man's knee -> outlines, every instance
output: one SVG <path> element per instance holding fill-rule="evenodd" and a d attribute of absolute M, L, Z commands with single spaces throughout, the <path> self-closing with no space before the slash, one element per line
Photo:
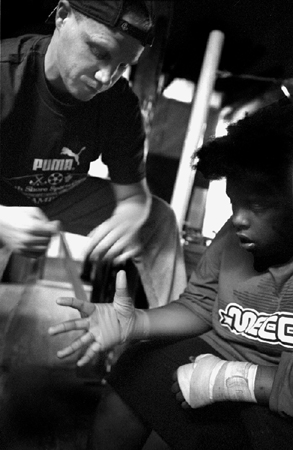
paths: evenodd
<path fill-rule="evenodd" d="M 165 201 L 156 196 L 152 195 L 152 205 L 149 217 L 147 223 L 153 224 L 155 223 L 157 227 L 165 230 L 169 227 L 177 230 L 178 229 L 176 217 L 174 212 L 170 205 Z"/>

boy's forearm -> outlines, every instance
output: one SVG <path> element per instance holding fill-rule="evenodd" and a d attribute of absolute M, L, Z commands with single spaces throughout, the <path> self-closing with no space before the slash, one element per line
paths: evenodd
<path fill-rule="evenodd" d="M 258 403 L 267 405 L 269 403 L 269 399 L 271 392 L 274 379 L 277 370 L 277 366 L 268 366 L 258 365 L 255 380 L 255 384 L 254 391 L 256 399 Z"/>
<path fill-rule="evenodd" d="M 140 310 L 137 312 L 135 332 L 135 338 L 138 339 L 166 338 L 179 337 L 198 336 L 208 331 L 212 327 L 194 314 L 194 313 L 184 306 L 176 302 L 172 302 L 164 306 L 147 310 Z"/>

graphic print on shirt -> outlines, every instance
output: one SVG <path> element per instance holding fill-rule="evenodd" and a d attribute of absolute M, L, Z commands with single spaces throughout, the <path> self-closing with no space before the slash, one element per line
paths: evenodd
<path fill-rule="evenodd" d="M 74 158 L 75 161 L 78 166 L 80 164 L 79 157 L 80 159 L 80 155 L 86 148 L 87 147 L 82 147 L 82 148 L 76 155 L 73 151 L 66 147 L 63 147 L 62 152 L 61 150 L 61 155 L 66 155 L 71 157 Z"/>
<path fill-rule="evenodd" d="M 68 191 L 82 182 L 86 177 L 86 173 L 74 173 L 76 167 L 80 165 L 80 159 L 82 154 L 86 149 L 85 145 L 77 152 L 73 152 L 69 147 L 63 147 L 60 152 L 61 158 L 44 159 L 40 158 L 34 158 L 32 165 L 32 173 L 26 176 L 10 178 L 7 182 L 15 187 L 14 188 L 29 198 L 35 204 L 47 203 L 52 201 L 58 196 Z"/>
<path fill-rule="evenodd" d="M 236 303 L 229 303 L 225 309 L 219 309 L 220 321 L 221 325 L 228 328 L 234 334 L 243 336 L 245 338 L 274 345 L 280 345 L 289 348 L 293 348 L 293 313 L 284 311 L 285 312 L 275 312 L 270 314 L 259 312 L 251 308 L 244 308 L 240 305 Z"/>

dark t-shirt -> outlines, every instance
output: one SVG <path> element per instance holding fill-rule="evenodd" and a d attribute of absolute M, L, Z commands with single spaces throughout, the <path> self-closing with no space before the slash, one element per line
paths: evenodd
<path fill-rule="evenodd" d="M 44 58 L 51 36 L 25 36 L 2 41 L 1 66 L 1 136 L 0 159 L 0 185 L 12 187 L 36 204 L 47 203 L 76 186 L 86 178 L 90 162 L 96 160 L 102 153 L 102 160 L 108 167 L 110 179 L 117 184 L 131 184 L 139 181 L 145 176 L 144 155 L 144 130 L 138 100 L 128 85 L 128 81 L 122 78 L 109 90 L 98 95 L 88 102 L 83 102 L 73 99 L 70 104 L 63 103 L 54 97 L 48 88 L 44 74 Z"/>

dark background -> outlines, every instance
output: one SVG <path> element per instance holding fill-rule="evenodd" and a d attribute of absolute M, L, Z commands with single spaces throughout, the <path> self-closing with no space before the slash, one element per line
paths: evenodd
<path fill-rule="evenodd" d="M 148 167 L 148 180 L 153 192 L 169 201 L 171 196 L 178 166 L 178 161 L 187 125 L 189 111 L 180 111 L 185 105 L 170 101 L 162 105 L 162 97 L 155 93 L 160 72 L 164 74 L 164 88 L 175 78 L 185 78 L 197 84 L 209 34 L 214 29 L 222 30 L 225 38 L 214 89 L 221 93 L 222 108 L 228 105 L 231 117 L 244 106 L 257 99 L 259 107 L 285 96 L 280 88 L 284 82 L 293 95 L 293 0 L 155 0 L 155 9 L 160 20 L 157 20 L 157 36 L 154 46 L 146 51 L 137 68 L 133 69 L 136 81 L 134 85 L 135 91 L 140 99 L 154 98 L 152 109 L 154 116 L 150 123 Z M 46 19 L 57 4 L 56 0 L 2 0 L 1 11 L 2 39 L 29 32 L 45 34 L 50 34 L 53 30 L 53 25 L 46 24 Z M 185 125 L 180 124 L 184 118 Z"/>
<path fill-rule="evenodd" d="M 270 88 L 274 83 L 270 79 L 282 80 L 293 78 L 293 0 L 163 0 L 169 10 L 173 8 L 167 44 L 162 63 L 162 69 L 167 76 L 166 80 L 167 84 L 175 77 L 185 78 L 197 82 L 208 36 L 212 29 L 221 29 L 225 35 L 225 40 L 219 70 L 228 72 L 233 75 L 225 78 L 219 76 L 216 83 L 216 89 L 225 92 L 225 102 L 229 104 L 242 99 L 248 99 Z M 2 14 L 2 38 L 8 37 L 25 32 L 31 32 L 49 33 L 52 28 L 45 24 L 45 20 L 57 3 L 56 0 L 2 0 L 1 10 Z M 242 75 L 252 75 L 258 77 L 265 77 L 269 81 L 247 79 Z M 160 10 L 162 0 L 158 0 L 154 2 Z"/>

